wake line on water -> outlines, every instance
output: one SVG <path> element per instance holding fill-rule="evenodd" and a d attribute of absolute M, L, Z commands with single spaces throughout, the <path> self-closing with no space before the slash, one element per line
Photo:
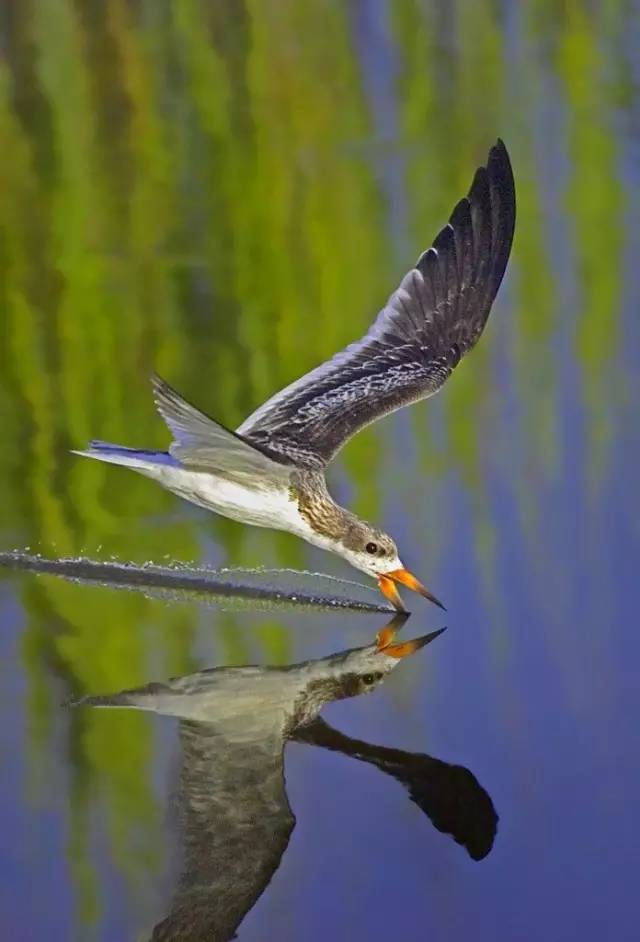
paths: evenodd
<path fill-rule="evenodd" d="M 181 565 L 161 566 L 150 562 L 142 565 L 127 562 L 95 560 L 83 557 L 51 558 L 23 551 L 0 552 L 0 568 L 55 575 L 75 582 L 141 591 L 175 600 L 202 600 L 219 605 L 239 605 L 278 607 L 297 607 L 321 609 L 343 609 L 366 612 L 387 612 L 393 610 L 380 600 L 377 591 L 369 586 L 322 574 L 286 569 L 224 569 L 190 568 Z"/>

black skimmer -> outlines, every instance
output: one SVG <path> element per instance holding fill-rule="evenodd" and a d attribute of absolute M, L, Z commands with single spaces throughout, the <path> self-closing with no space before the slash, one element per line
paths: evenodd
<path fill-rule="evenodd" d="M 314 545 L 333 552 L 378 581 L 379 588 L 398 610 L 405 610 L 396 585 L 401 584 L 442 605 L 402 563 L 393 538 L 337 504 L 328 493 L 324 469 L 348 439 L 377 418 L 437 392 L 464 355 L 475 345 L 484 327 L 509 259 L 515 224 L 515 187 L 509 156 L 500 139 L 489 153 L 487 164 L 477 169 L 468 195 L 457 204 L 448 223 L 401 282 L 365 336 L 270 398 L 233 432 L 193 407 L 158 376 L 153 379 L 156 406 L 174 437 L 168 452 L 140 450 L 94 440 L 80 455 L 133 468 L 188 501 L 241 522 L 292 532 Z"/>

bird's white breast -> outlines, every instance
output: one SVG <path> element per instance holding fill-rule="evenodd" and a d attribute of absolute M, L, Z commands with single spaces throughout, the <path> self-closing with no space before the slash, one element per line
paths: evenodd
<path fill-rule="evenodd" d="M 286 487 L 268 482 L 258 482 L 252 481 L 248 484 L 217 475 L 213 472 L 194 471 L 175 467 L 167 467 L 158 470 L 157 477 L 161 484 L 179 496 L 204 508 L 241 522 L 257 526 L 289 530 L 298 533 L 303 519 L 299 513 L 297 504 Z"/>

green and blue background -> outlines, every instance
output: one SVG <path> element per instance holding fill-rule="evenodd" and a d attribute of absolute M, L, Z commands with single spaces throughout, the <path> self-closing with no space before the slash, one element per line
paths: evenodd
<path fill-rule="evenodd" d="M 286 753 L 290 800 L 299 821 L 280 871 L 239 932 L 242 940 L 496 940 L 636 939 L 639 837 L 634 808 L 640 788 L 638 587 L 640 328 L 640 4 L 635 0 L 480 0 L 105 0 L 6 0 L 0 6 L 0 549 L 119 560 L 307 568 L 352 578 L 346 564 L 281 533 L 253 530 L 199 511 L 132 473 L 69 455 L 93 436 L 137 446 L 165 447 L 169 436 L 153 408 L 148 378 L 154 368 L 191 400 L 231 428 L 276 390 L 362 334 L 398 281 L 442 226 L 498 135 L 509 147 L 517 183 L 518 217 L 512 259 L 484 336 L 438 397 L 376 423 L 347 445 L 330 471 L 338 499 L 396 535 L 405 562 L 447 604 L 449 631 L 372 696 L 331 706 L 326 717 L 352 735 L 467 765 L 491 794 L 501 819 L 495 849 L 481 864 L 434 830 L 396 784 L 363 764 L 293 744 Z M 0 575 L 0 913 L 10 940 L 142 940 L 166 908 L 171 834 L 166 820 L 176 734 L 171 722 L 132 714 L 64 713 L 59 705 L 69 695 L 116 689 L 224 663 L 285 663 L 368 642 L 383 619 L 353 614 L 225 612 L 26 574 Z M 439 611 L 416 596 L 406 634 L 420 634 L 444 623 Z"/>

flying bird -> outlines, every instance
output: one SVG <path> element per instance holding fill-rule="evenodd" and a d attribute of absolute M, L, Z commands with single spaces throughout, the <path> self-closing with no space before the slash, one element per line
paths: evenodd
<path fill-rule="evenodd" d="M 402 660 L 434 640 L 444 629 L 402 643 L 395 640 L 399 617 L 379 632 L 374 644 L 283 667 L 248 666 L 216 668 L 114 694 L 87 696 L 70 702 L 69 706 L 130 707 L 179 718 L 182 761 L 178 802 L 182 834 L 182 871 L 169 914 L 153 929 L 152 942 L 199 940 L 221 942 L 234 938 L 237 926 L 268 884 L 286 848 L 295 822 L 287 797 L 284 775 L 284 747 L 298 729 L 316 718 L 326 703 L 374 691 Z"/>
<path fill-rule="evenodd" d="M 504 274 L 511 249 L 515 222 L 515 187 L 509 156 L 500 139 L 489 153 L 487 164 L 476 171 L 469 193 L 455 206 L 448 223 L 400 283 L 364 337 L 271 397 L 232 432 L 187 402 L 159 376 L 152 378 L 156 405 L 174 438 L 168 452 L 141 450 L 94 440 L 78 454 L 131 468 L 155 480 L 169 490 L 192 503 L 244 523 L 292 532 L 314 545 L 337 554 L 377 581 L 381 591 L 399 611 L 405 610 L 396 584 L 401 584 L 442 605 L 403 564 L 392 537 L 334 502 L 328 490 L 324 470 L 342 446 L 359 430 L 384 415 L 437 392 L 460 361 L 480 337 Z"/>

